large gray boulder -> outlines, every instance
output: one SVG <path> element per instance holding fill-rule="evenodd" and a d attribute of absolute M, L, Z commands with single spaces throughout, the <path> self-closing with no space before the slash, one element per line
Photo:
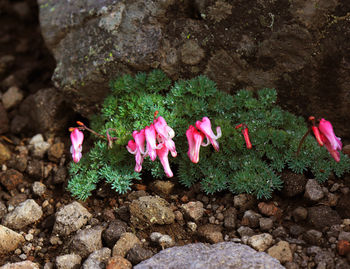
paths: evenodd
<path fill-rule="evenodd" d="M 346 19 L 350 8 L 346 1 L 315 0 L 314 4 L 302 0 L 284 1 L 251 1 L 239 0 L 234 2 L 225 0 L 186 1 L 162 0 L 118 0 L 82 1 L 38 0 L 40 8 L 40 19 L 43 36 L 57 63 L 53 78 L 57 87 L 64 91 L 66 96 L 70 96 L 76 110 L 87 116 L 94 111 L 107 92 L 109 80 L 119 74 L 147 71 L 153 68 L 160 68 L 174 79 L 181 77 L 191 77 L 204 73 L 217 82 L 219 89 L 230 92 L 243 88 L 254 90 L 266 87 L 274 87 L 278 89 L 280 103 L 292 111 L 306 117 L 312 114 L 332 121 L 338 136 L 349 136 L 350 125 L 343 124 L 350 120 L 349 107 L 350 63 L 348 42 L 350 35 L 350 21 Z"/>
<path fill-rule="evenodd" d="M 146 269 L 150 268 L 157 269 L 164 269 L 168 268 L 177 269 L 181 269 L 185 268 L 192 269 L 202 268 L 209 269 L 222 269 L 226 268 L 237 269 L 264 269 L 273 268 L 275 269 L 284 268 L 279 261 L 275 259 L 263 252 L 258 252 L 248 246 L 231 242 L 224 242 L 212 245 L 208 245 L 201 243 L 191 244 L 179 247 L 174 247 L 163 250 L 149 259 L 140 263 L 133 268 L 138 269 Z"/>

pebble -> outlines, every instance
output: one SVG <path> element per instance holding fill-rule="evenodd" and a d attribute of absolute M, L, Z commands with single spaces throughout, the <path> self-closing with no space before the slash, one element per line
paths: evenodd
<path fill-rule="evenodd" d="M 2 98 L 2 102 L 5 109 L 7 110 L 11 109 L 17 105 L 21 102 L 23 98 L 23 94 L 21 90 L 16 86 L 12 86 L 3 94 Z"/>
<path fill-rule="evenodd" d="M 345 240 L 350 242 L 350 232 L 341 231 L 339 234 L 338 239 L 339 240 Z"/>
<path fill-rule="evenodd" d="M 224 241 L 223 239 L 222 228 L 221 226 L 212 224 L 206 224 L 202 226 L 201 225 L 198 229 L 198 233 L 200 237 L 201 236 L 205 238 L 207 242 L 215 244 L 216 243 Z"/>
<path fill-rule="evenodd" d="M 51 161 L 55 162 L 59 162 L 64 152 L 64 144 L 61 142 L 57 143 L 56 143 L 51 146 L 50 147 L 48 151 L 48 159 Z"/>
<path fill-rule="evenodd" d="M 163 248 L 162 249 L 168 248 L 174 246 L 175 244 L 174 240 L 168 235 L 162 235 L 158 240 L 159 245 Z"/>
<path fill-rule="evenodd" d="M 56 258 L 56 265 L 57 269 L 68 269 L 79 268 L 81 263 L 82 259 L 79 255 L 72 253 L 73 254 L 69 254 L 58 256 Z"/>
<path fill-rule="evenodd" d="M 259 220 L 262 216 L 261 215 L 257 213 L 252 210 L 249 210 L 245 211 L 243 216 L 241 224 L 245 226 L 248 226 L 252 228 L 256 228 L 259 227 Z"/>
<path fill-rule="evenodd" d="M 91 253 L 88 257 L 84 262 L 82 266 L 82 269 L 89 269 L 104 268 L 106 263 L 107 263 L 111 256 L 111 249 L 105 247 Z"/>
<path fill-rule="evenodd" d="M 25 236 L 25 240 L 28 241 L 32 241 L 34 237 L 33 234 L 26 234 Z"/>
<path fill-rule="evenodd" d="M 136 243 L 127 253 L 126 258 L 134 265 L 140 263 L 140 262 L 145 260 L 148 259 L 153 256 L 153 252 L 142 247 L 141 245 L 137 244 Z"/>
<path fill-rule="evenodd" d="M 25 240 L 22 235 L 4 226 L 0 225 L 0 254 L 6 254 L 18 248 Z"/>
<path fill-rule="evenodd" d="M 307 209 L 306 209 L 303 207 L 298 207 L 294 209 L 292 213 L 293 219 L 294 217 L 295 222 L 299 222 L 305 220 L 306 220 L 308 213 Z"/>
<path fill-rule="evenodd" d="M 267 251 L 268 254 L 273 257 L 280 261 L 282 264 L 288 262 L 292 262 L 293 258 L 292 252 L 290 246 L 288 242 L 284 241 L 280 241 L 275 245 L 269 248 Z"/>
<path fill-rule="evenodd" d="M 8 170 L 1 172 L 0 173 L 0 181 L 3 186 L 9 191 L 16 189 L 18 185 L 23 183 L 23 174 L 20 172 L 14 169 L 8 169 Z"/>
<path fill-rule="evenodd" d="M 87 228 L 83 230 L 79 230 L 75 236 L 74 237 L 72 243 L 72 248 L 76 254 L 77 254 L 83 258 L 83 259 L 90 255 L 90 253 L 91 253 L 102 248 L 102 234 L 103 228 L 100 226 L 96 226 L 91 228 Z"/>
<path fill-rule="evenodd" d="M 273 220 L 270 218 L 260 218 L 259 221 L 259 225 L 261 230 L 264 231 L 270 231 L 268 230 L 272 229 L 273 225 Z"/>
<path fill-rule="evenodd" d="M 307 231 L 303 234 L 303 239 L 310 244 L 318 246 L 322 245 L 324 242 L 324 241 L 323 237 L 322 232 L 312 229 L 311 229 Z"/>
<path fill-rule="evenodd" d="M 246 236 L 250 237 L 251 236 L 255 234 L 255 233 L 250 227 L 244 226 L 242 226 L 238 228 L 237 231 L 241 237 Z"/>
<path fill-rule="evenodd" d="M 3 225 L 4 225 L 12 229 L 20 229 L 26 226 L 35 222 L 41 218 L 43 214 L 41 207 L 32 199 L 28 199 L 20 204 L 11 212 L 6 215 L 3 220 Z"/>
<path fill-rule="evenodd" d="M 322 229 L 326 227 L 329 227 L 336 224 L 341 224 L 342 222 L 341 218 L 340 217 L 337 212 L 328 206 L 322 205 L 318 205 L 320 206 L 316 206 L 308 208 L 308 222 L 316 228 L 318 229 Z"/>
<path fill-rule="evenodd" d="M 234 196 L 234 206 L 237 210 L 238 208 L 240 212 L 244 212 L 245 211 L 249 208 L 254 204 L 255 200 L 252 195 L 246 194 L 239 194 Z"/>
<path fill-rule="evenodd" d="M 119 240 L 121 235 L 126 232 L 128 228 L 127 223 L 126 223 L 120 220 L 116 219 L 116 220 L 111 221 L 108 226 L 107 229 L 104 230 L 102 234 L 102 237 L 104 241 L 109 248 L 113 248 L 113 247 L 118 240 Z"/>
<path fill-rule="evenodd" d="M 0 164 L 4 164 L 5 162 L 11 158 L 11 152 L 4 144 L 0 143 Z"/>
<path fill-rule="evenodd" d="M 182 223 L 184 219 L 184 217 L 181 211 L 177 210 L 175 211 L 174 212 L 175 218 L 177 222 L 181 222 Z"/>
<path fill-rule="evenodd" d="M 120 256 L 113 256 L 113 257 L 109 259 L 106 269 L 131 269 L 132 267 L 132 266 L 131 262 L 124 258 Z"/>
<path fill-rule="evenodd" d="M 321 186 L 319 184 L 315 179 L 309 179 L 306 184 L 304 196 L 311 201 L 316 202 L 320 200 L 324 197 L 324 193 Z"/>
<path fill-rule="evenodd" d="M 224 227 L 229 230 L 232 230 L 236 228 L 237 215 L 237 211 L 234 207 L 230 207 L 223 213 L 224 221 Z"/>
<path fill-rule="evenodd" d="M 266 233 L 261 233 L 263 234 L 259 234 L 251 236 L 248 240 L 248 244 L 254 248 L 256 250 L 262 252 L 260 251 L 264 251 L 270 247 L 273 243 L 273 238 L 270 234 Z"/>
<path fill-rule="evenodd" d="M 187 226 L 191 232 L 195 232 L 197 229 L 197 224 L 194 222 L 189 221 L 188 223 L 187 221 Z"/>
<path fill-rule="evenodd" d="M 203 215 L 205 210 L 204 207 L 203 203 L 199 201 L 193 202 L 194 201 L 183 204 L 182 203 L 181 207 L 184 211 L 186 216 L 188 216 L 191 220 L 196 221 L 197 221 L 202 218 Z"/>
<path fill-rule="evenodd" d="M 53 234 L 57 234 L 61 235 L 66 236 L 78 230 L 85 225 L 92 216 L 85 207 L 83 207 L 79 202 L 74 201 L 74 202 L 63 207 L 59 209 L 55 216 L 56 216 L 55 223 L 53 229 Z"/>
<path fill-rule="evenodd" d="M 140 244 L 141 246 L 141 242 L 137 237 L 137 236 L 132 233 L 126 232 L 128 233 L 123 233 L 120 238 L 113 247 L 112 256 L 116 256 L 117 255 L 123 257 L 125 257 L 126 253 L 137 244 Z"/>
<path fill-rule="evenodd" d="M 25 261 L 13 263 L 9 263 L 2 266 L 1 269 L 40 269 L 40 268 L 39 264 L 31 262 L 32 261 L 27 260 Z M 23 259 L 25 259 L 28 257 L 25 255 L 19 258 Z"/>
<path fill-rule="evenodd" d="M 175 216 L 172 209 L 169 207 L 169 203 L 165 200 L 157 196 L 144 196 L 137 199 L 132 201 L 133 202 L 129 205 L 130 217 L 130 222 L 135 226 L 139 228 L 144 228 L 156 224 L 162 225 L 167 224 L 172 224 L 175 220 Z"/>
<path fill-rule="evenodd" d="M 158 232 L 152 232 L 150 235 L 150 239 L 153 243 L 154 242 L 158 243 L 159 239 L 164 235 Z"/>
<path fill-rule="evenodd" d="M 42 160 L 36 159 L 31 159 L 33 160 L 29 160 L 27 163 L 26 171 L 30 176 L 39 180 L 43 178 L 42 177 L 44 173 L 43 169 L 44 167 L 44 163 Z"/>
<path fill-rule="evenodd" d="M 32 190 L 35 195 L 40 196 L 44 195 L 46 191 L 46 185 L 42 183 L 39 181 L 35 181 L 32 186 Z"/>

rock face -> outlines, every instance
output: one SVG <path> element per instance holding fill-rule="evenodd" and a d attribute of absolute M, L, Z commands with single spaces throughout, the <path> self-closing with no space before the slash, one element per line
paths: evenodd
<path fill-rule="evenodd" d="M 165 0 L 161 1 L 141 0 L 128 1 L 122 0 L 85 1 L 79 0 L 67 3 L 57 0 L 48 1 L 39 0 L 41 28 L 46 43 L 56 59 L 57 63 L 53 78 L 57 86 L 64 91 L 66 96 L 71 96 L 76 110 L 86 115 L 91 113 L 107 92 L 109 79 L 119 74 L 145 71 L 159 67 L 174 79 L 181 77 L 191 77 L 204 73 L 217 82 L 219 89 L 227 91 L 235 91 L 241 88 L 248 88 L 254 90 L 265 87 L 277 87 L 280 102 L 294 112 L 306 116 L 324 117 L 332 121 L 338 136 L 349 136 L 350 126 L 343 123 L 350 120 L 349 108 L 350 63 L 348 42 L 350 35 L 350 23 L 348 19 L 349 4 L 345 1 L 314 0 L 314 5 L 301 0 L 289 1 L 251 1 L 237 0 L 233 6 L 227 1 L 183 1 Z"/>
<path fill-rule="evenodd" d="M 140 263 L 133 268 L 138 269 L 155 268 L 160 269 L 171 268 L 175 269 L 186 268 L 210 268 L 225 269 L 223 268 L 242 269 L 273 268 L 275 269 L 284 268 L 278 261 L 265 253 L 261 252 L 260 253 L 245 245 L 229 242 L 224 242 L 213 245 L 206 245 L 202 243 L 191 244 L 180 247 L 169 248 L 160 252 L 149 259 Z"/>

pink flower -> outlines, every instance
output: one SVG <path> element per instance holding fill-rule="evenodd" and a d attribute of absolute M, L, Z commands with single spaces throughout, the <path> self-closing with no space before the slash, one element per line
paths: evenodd
<path fill-rule="evenodd" d="M 161 116 L 154 120 L 154 126 L 157 133 L 157 138 L 159 143 L 162 144 L 164 143 L 166 147 L 170 150 L 172 156 L 176 158 L 177 154 L 174 141 L 172 139 L 175 135 L 175 134 L 172 128 L 168 126 L 164 118 Z"/>
<path fill-rule="evenodd" d="M 77 128 L 73 128 L 75 129 L 71 132 L 70 136 L 72 144 L 71 148 L 70 146 L 70 150 L 74 162 L 77 163 L 79 162 L 82 156 L 82 145 L 84 137 L 84 134 Z"/>
<path fill-rule="evenodd" d="M 156 149 L 157 155 L 159 158 L 164 169 L 164 171 L 167 177 L 173 177 L 173 172 L 172 172 L 169 164 L 168 155 L 169 150 L 166 145 L 167 144 L 162 144 L 160 148 L 158 149 Z"/>
<path fill-rule="evenodd" d="M 188 130 L 186 131 L 186 135 L 189 145 L 188 155 L 190 159 L 193 163 L 198 163 L 199 161 L 199 155 L 200 147 L 202 144 L 204 138 L 204 134 L 196 130 L 196 129 L 194 126 L 190 125 Z"/>
<path fill-rule="evenodd" d="M 335 136 L 332 125 L 330 122 L 322 118 L 320 121 L 319 126 L 319 130 L 321 133 L 321 139 L 324 143 L 325 146 L 330 153 L 333 158 L 338 162 L 340 161 L 340 154 L 339 152 L 342 148 L 342 144 L 339 138 Z"/>
<path fill-rule="evenodd" d="M 236 129 L 243 128 L 242 131 L 242 133 L 244 137 L 246 144 L 247 149 L 251 149 L 252 147 L 252 145 L 250 141 L 248 128 L 246 124 L 244 123 L 242 123 L 238 125 L 234 128 Z"/>
<path fill-rule="evenodd" d="M 157 156 L 156 149 L 157 149 L 156 142 L 156 132 L 155 128 L 153 124 L 149 125 L 151 126 L 146 126 L 145 129 L 145 136 L 147 143 L 147 147 L 146 145 L 147 150 L 146 151 L 151 160 L 153 161 L 155 160 Z"/>
<path fill-rule="evenodd" d="M 202 121 L 197 121 L 196 123 L 196 127 L 203 133 L 213 146 L 216 151 L 219 151 L 219 145 L 217 141 L 216 140 L 221 137 L 221 128 L 218 126 L 216 129 L 217 135 L 214 134 L 211 127 L 211 123 L 208 117 L 204 117 L 203 116 Z"/>
<path fill-rule="evenodd" d="M 132 135 L 133 135 L 134 141 L 133 140 L 129 140 L 127 147 L 127 149 L 130 153 L 135 155 L 135 162 L 136 160 L 135 170 L 136 172 L 140 172 L 142 169 L 143 158 L 143 154 L 145 154 L 144 148 L 145 136 L 145 131 L 143 130 L 139 131 L 134 131 Z"/>

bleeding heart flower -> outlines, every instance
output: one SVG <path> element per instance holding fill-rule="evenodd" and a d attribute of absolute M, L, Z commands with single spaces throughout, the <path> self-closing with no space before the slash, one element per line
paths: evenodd
<path fill-rule="evenodd" d="M 134 131 L 133 134 L 132 134 L 135 141 L 131 140 L 130 139 L 126 148 L 130 153 L 135 155 L 135 162 L 136 160 L 135 170 L 136 172 L 140 172 L 142 169 L 143 158 L 143 154 L 145 154 L 144 146 L 145 138 L 145 131 L 143 130 L 139 131 Z"/>
<path fill-rule="evenodd" d="M 328 121 L 322 118 L 320 121 L 319 126 L 319 130 L 321 133 L 320 137 L 328 151 L 329 151 L 332 157 L 338 162 L 340 161 L 340 154 L 339 152 L 342 148 L 342 144 L 340 140 L 340 138 L 336 137 L 334 133 L 332 124 Z"/>
<path fill-rule="evenodd" d="M 173 140 L 172 139 L 175 135 L 174 130 L 170 127 L 167 124 L 164 118 L 161 116 L 154 120 L 154 127 L 157 133 L 157 137 L 159 144 L 163 144 L 164 143 L 166 147 L 170 150 L 172 156 L 176 158 L 177 154 L 175 144 Z"/>
<path fill-rule="evenodd" d="M 198 163 L 199 161 L 199 156 L 200 146 L 201 146 L 204 139 L 204 134 L 196 130 L 196 129 L 194 126 L 190 125 L 188 130 L 186 131 L 186 135 L 189 145 L 188 155 L 190 159 L 193 163 Z"/>
<path fill-rule="evenodd" d="M 169 150 L 165 144 L 161 144 L 160 148 L 158 149 L 156 149 L 157 155 L 159 158 L 164 169 L 164 171 L 167 177 L 173 177 L 173 173 L 171 170 L 169 163 L 168 156 Z"/>
<path fill-rule="evenodd" d="M 242 133 L 244 137 L 246 144 L 247 149 L 251 149 L 252 147 L 252 145 L 250 141 L 248 128 L 246 124 L 244 123 L 242 123 L 238 125 L 234 128 L 236 129 L 243 128 L 242 131 Z"/>
<path fill-rule="evenodd" d="M 156 149 L 157 149 L 156 142 L 156 132 L 155 128 L 153 124 L 152 124 L 149 126 L 145 127 L 145 136 L 147 144 L 146 149 L 146 151 L 151 160 L 153 161 L 155 160 L 157 156 Z"/>
<path fill-rule="evenodd" d="M 71 151 L 72 157 L 74 162 L 77 163 L 79 162 L 82 156 L 82 145 L 84 137 L 84 134 L 77 128 L 73 128 L 75 129 L 71 132 L 70 136 L 72 144 L 70 148 L 70 153 Z"/>
<path fill-rule="evenodd" d="M 196 126 L 206 137 L 208 142 L 209 141 L 211 143 L 216 151 L 219 151 L 219 145 L 217 141 L 216 140 L 221 137 L 221 128 L 218 126 L 216 129 L 217 135 L 214 134 L 212 130 L 211 123 L 208 117 L 204 117 L 203 116 L 202 121 L 198 121 L 196 122 Z"/>

